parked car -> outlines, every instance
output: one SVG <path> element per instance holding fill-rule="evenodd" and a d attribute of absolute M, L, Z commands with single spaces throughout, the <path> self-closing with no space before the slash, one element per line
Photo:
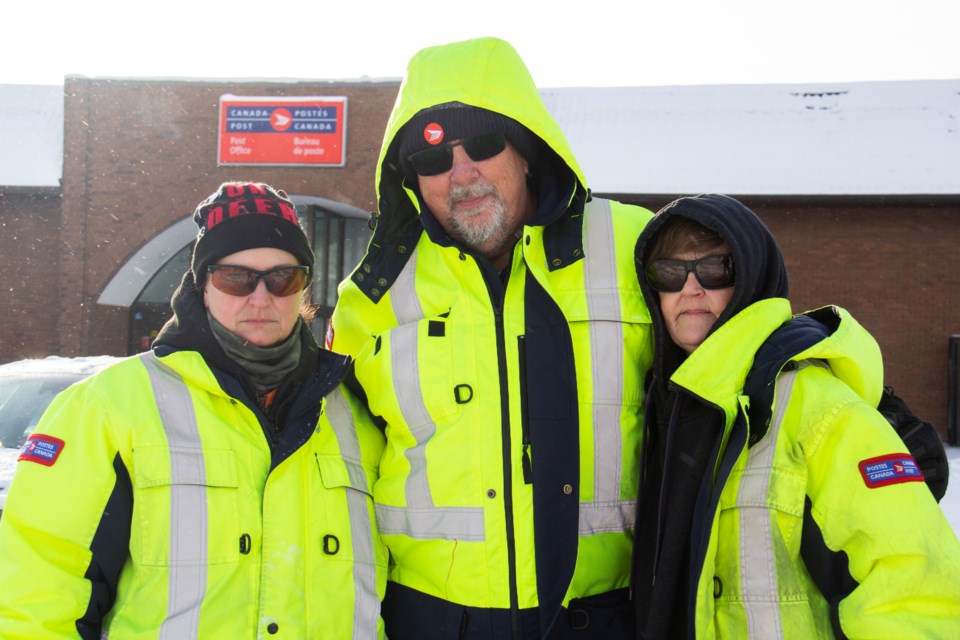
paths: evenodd
<path fill-rule="evenodd" d="M 55 396 L 70 385 L 87 377 L 122 358 L 112 356 L 64 357 L 51 356 L 47 358 L 23 360 L 0 365 L 0 513 L 13 477 L 20 449 Z"/>

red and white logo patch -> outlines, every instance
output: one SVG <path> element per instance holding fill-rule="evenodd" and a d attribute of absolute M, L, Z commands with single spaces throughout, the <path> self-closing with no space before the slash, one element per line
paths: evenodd
<path fill-rule="evenodd" d="M 910 482 L 923 482 L 924 478 L 913 457 L 907 453 L 901 453 L 882 456 L 861 461 L 858 466 L 867 488 L 876 488 L 889 485 Z"/>
<path fill-rule="evenodd" d="M 444 135 L 444 130 L 438 123 L 432 122 L 425 126 L 423 133 L 424 138 L 427 143 L 431 145 L 438 145 L 443 141 Z"/>
<path fill-rule="evenodd" d="M 22 460 L 35 462 L 45 466 L 52 466 L 60 455 L 65 445 L 65 441 L 47 435 L 39 434 L 31 434 L 21 449 L 18 461 Z"/>

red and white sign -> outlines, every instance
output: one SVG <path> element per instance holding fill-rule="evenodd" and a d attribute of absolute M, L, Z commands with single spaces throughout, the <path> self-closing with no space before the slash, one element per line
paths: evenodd
<path fill-rule="evenodd" d="M 219 122 L 218 164 L 345 166 L 346 97 L 284 97 L 223 95 L 220 99 Z"/>

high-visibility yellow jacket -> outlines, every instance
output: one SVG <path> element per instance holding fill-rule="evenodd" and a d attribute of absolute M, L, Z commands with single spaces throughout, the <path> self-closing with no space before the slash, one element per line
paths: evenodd
<path fill-rule="evenodd" d="M 153 352 L 125 360 L 64 391 L 54 401 L 22 453 L 0 523 L 0 637 L 30 639 L 79 637 L 146 638 L 375 638 L 384 635 L 378 609 L 385 588 L 387 555 L 377 535 L 371 494 L 383 445 L 382 436 L 360 404 L 333 379 L 307 378 L 293 403 L 278 441 L 269 446 L 258 412 L 232 378 L 216 375 L 195 351 L 177 351 L 158 359 Z M 322 358 L 337 358 L 342 369 L 346 359 L 321 351 Z"/>
<path fill-rule="evenodd" d="M 627 601 L 644 375 L 651 362 L 652 340 L 648 315 L 634 274 L 633 247 L 650 214 L 646 209 L 588 197 L 584 179 L 570 149 L 514 50 L 501 40 L 483 39 L 428 50 L 413 60 L 388 127 L 378 170 L 379 220 L 366 255 L 342 287 L 328 337 L 334 349 L 356 356 L 356 375 L 373 414 L 385 422 L 387 444 L 375 493 L 378 521 L 392 560 L 387 600 L 397 596 L 402 604 L 384 610 L 389 635 L 459 637 L 458 633 L 526 615 L 520 625 L 544 634 L 555 624 L 582 624 L 590 605 L 580 599 L 618 594 L 608 606 L 630 608 Z M 417 195 L 403 187 L 394 144 L 397 131 L 423 107 L 454 100 L 496 111 L 519 121 L 548 144 L 561 162 L 554 179 L 564 193 L 554 213 L 541 210 L 514 247 L 509 273 L 502 280 L 484 259 L 423 229 Z M 561 615 L 561 606 L 575 613 Z"/>
<path fill-rule="evenodd" d="M 778 297 L 754 303 L 719 327 L 672 373 L 673 390 L 720 412 L 725 424 L 720 452 L 708 465 L 711 490 L 693 517 L 692 538 L 702 543 L 691 548 L 690 638 L 719 638 L 943 638 L 960 637 L 960 544 L 898 435 L 875 408 L 882 390 L 882 361 L 876 342 L 846 311 L 832 306 L 815 313 L 836 326 L 831 335 L 794 356 L 778 380 L 770 426 L 760 439 L 753 435 L 762 426 L 747 424 L 749 398 L 743 395 L 743 382 L 757 349 L 771 332 L 791 317 L 789 301 Z M 831 590 L 828 598 L 820 589 L 826 584 Z M 669 486 L 663 497 L 669 505 Z"/>

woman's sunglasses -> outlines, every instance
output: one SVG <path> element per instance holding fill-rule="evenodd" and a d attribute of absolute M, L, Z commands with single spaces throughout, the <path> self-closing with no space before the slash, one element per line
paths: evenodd
<path fill-rule="evenodd" d="M 471 160 L 477 162 L 489 159 L 505 151 L 506 141 L 504 134 L 485 134 L 470 137 L 411 154 L 408 159 L 419 176 L 433 176 L 442 174 L 450 170 L 453 165 L 453 148 L 461 145 Z"/>
<path fill-rule="evenodd" d="M 215 264 L 208 266 L 207 270 L 211 282 L 216 289 L 228 295 L 242 297 L 253 293 L 262 279 L 269 293 L 274 296 L 285 297 L 295 294 L 303 290 L 309 282 L 310 268 L 306 266 L 288 266 L 278 267 L 264 271 L 259 271 L 236 265 Z"/>
<path fill-rule="evenodd" d="M 729 254 L 707 256 L 696 260 L 688 260 L 666 259 L 654 260 L 647 264 L 646 271 L 647 280 L 653 290 L 660 292 L 678 292 L 682 290 L 690 272 L 694 273 L 697 280 L 704 289 L 719 289 L 731 287 L 735 282 L 735 271 L 733 257 Z"/>

